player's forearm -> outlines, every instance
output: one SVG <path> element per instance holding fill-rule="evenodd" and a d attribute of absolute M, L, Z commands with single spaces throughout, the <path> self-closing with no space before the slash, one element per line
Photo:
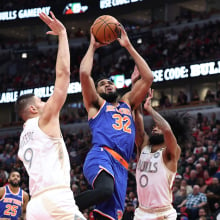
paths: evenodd
<path fill-rule="evenodd" d="M 199 208 L 204 206 L 204 204 L 205 206 L 207 202 L 203 202 L 198 205 Z"/>
<path fill-rule="evenodd" d="M 92 69 L 93 65 L 94 55 L 95 51 L 95 47 L 92 47 L 94 46 L 90 44 L 90 45 L 86 53 L 81 62 L 80 67 L 80 75 L 83 76 L 81 75 L 91 76 Z"/>
<path fill-rule="evenodd" d="M 141 146 L 144 140 L 145 131 L 144 128 L 144 123 L 143 118 L 141 104 L 137 109 L 136 108 L 134 112 L 135 114 L 135 127 L 136 129 L 135 142 L 138 147 Z"/>
<path fill-rule="evenodd" d="M 146 62 L 140 55 L 136 50 L 130 43 L 126 48 L 127 50 L 130 54 L 134 60 L 136 65 L 137 65 L 141 78 L 145 81 L 145 80 L 149 82 L 149 81 L 153 81 L 153 74 L 151 70 Z"/>
<path fill-rule="evenodd" d="M 157 112 L 151 107 L 147 109 L 144 109 L 148 111 L 148 112 L 152 117 L 157 126 L 163 131 L 167 130 L 171 130 L 170 126 L 166 120 Z"/>
<path fill-rule="evenodd" d="M 65 29 L 64 31 L 61 32 L 58 37 L 59 41 L 58 48 L 57 58 L 56 67 L 56 74 L 59 76 L 64 74 L 69 76 L 70 74 L 70 56 L 68 40 L 67 34 Z"/>

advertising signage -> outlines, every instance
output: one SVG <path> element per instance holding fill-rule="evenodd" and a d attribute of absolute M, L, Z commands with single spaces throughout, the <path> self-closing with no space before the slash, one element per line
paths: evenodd
<path fill-rule="evenodd" d="M 118 6 L 127 5 L 138 2 L 140 2 L 143 0 L 100 0 L 100 9 L 104 9 L 111 8 Z"/>
<path fill-rule="evenodd" d="M 154 82 L 161 82 L 173 80 L 184 79 L 197 77 L 201 76 L 205 76 L 217 74 L 220 74 L 220 61 L 215 61 L 217 62 L 212 61 L 214 62 L 210 62 L 198 64 L 193 64 L 189 66 L 172 67 L 172 68 L 161 69 L 153 71 L 152 70 L 154 77 Z"/>
<path fill-rule="evenodd" d="M 214 62 L 209 62 L 197 64 L 193 64 L 188 66 L 183 66 L 161 69 L 152 71 L 154 76 L 154 83 L 161 82 L 178 80 L 185 79 L 190 79 L 198 77 L 220 74 L 220 61 L 212 61 Z M 0 103 L 8 103 L 15 102 L 20 95 L 32 93 L 41 98 L 46 98 L 52 95 L 55 86 L 45 86 L 47 87 L 34 88 L 30 89 L 26 89 L 18 91 L 13 91 L 0 93 Z M 122 73 L 121 75 L 117 75 L 111 77 L 115 84 L 118 89 L 123 88 L 129 87 L 131 84 L 131 79 L 126 79 Z M 68 89 L 68 94 L 72 94 L 81 93 L 81 86 L 80 82 L 71 82 Z"/>
<path fill-rule="evenodd" d="M 49 6 L 47 6 L 45 7 L 32 8 L 26 9 L 14 10 L 10 11 L 6 11 L 0 12 L 0 21 L 8 21 L 18 19 L 30 18 L 39 17 L 39 13 L 43 12 L 48 15 L 51 7 Z"/>

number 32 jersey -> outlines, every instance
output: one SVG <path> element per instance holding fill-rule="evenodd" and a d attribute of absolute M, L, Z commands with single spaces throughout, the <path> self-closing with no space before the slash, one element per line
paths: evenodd
<path fill-rule="evenodd" d="M 93 139 L 93 143 L 92 143 L 94 147 L 98 147 L 107 146 L 117 152 L 125 158 L 128 162 L 133 152 L 134 143 L 135 137 L 135 127 L 134 122 L 131 111 L 130 106 L 124 102 L 119 102 L 117 106 L 114 106 L 110 103 L 104 101 L 104 102 L 98 113 L 94 117 L 89 120 L 89 124 L 92 131 Z"/>

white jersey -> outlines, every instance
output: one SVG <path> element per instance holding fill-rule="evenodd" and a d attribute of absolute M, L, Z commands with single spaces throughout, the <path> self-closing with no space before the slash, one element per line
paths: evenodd
<path fill-rule="evenodd" d="M 35 117 L 26 121 L 22 132 L 20 137 L 20 141 L 18 155 L 25 167 L 29 176 L 29 187 L 30 195 L 35 195 L 40 192 L 46 190 L 51 187 L 53 188 L 57 186 L 64 186 L 70 187 L 70 165 L 69 158 L 63 138 L 52 138 L 47 135 L 40 129 L 38 125 L 39 117 Z"/>
<path fill-rule="evenodd" d="M 163 161 L 162 153 L 164 148 L 157 151 L 158 152 L 150 153 L 150 147 L 144 147 L 140 155 L 136 170 L 137 193 L 138 193 L 139 206 L 147 208 L 155 208 L 169 206 L 172 202 L 172 187 L 175 176 L 176 173 L 169 170 L 165 165 Z"/>

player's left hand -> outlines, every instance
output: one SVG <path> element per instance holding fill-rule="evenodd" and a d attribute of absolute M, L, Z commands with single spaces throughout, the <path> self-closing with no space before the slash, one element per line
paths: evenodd
<path fill-rule="evenodd" d="M 51 31 L 48 31 L 47 34 L 55 35 L 59 35 L 63 33 L 66 33 L 66 29 L 62 23 L 57 19 L 56 18 L 52 11 L 50 11 L 50 13 L 51 17 L 50 17 L 43 12 L 42 11 L 39 15 L 40 19 L 50 27 Z"/>
<path fill-rule="evenodd" d="M 151 109 L 149 108 L 152 108 L 151 104 L 151 100 L 153 97 L 153 89 L 150 88 L 148 92 L 148 97 L 147 97 L 145 102 L 144 105 L 144 109 L 148 111 Z"/>
<path fill-rule="evenodd" d="M 117 39 L 121 46 L 125 47 L 125 48 L 131 44 L 126 32 L 123 26 L 121 25 L 120 24 L 121 28 L 121 36 L 122 37 L 118 38 Z"/>

